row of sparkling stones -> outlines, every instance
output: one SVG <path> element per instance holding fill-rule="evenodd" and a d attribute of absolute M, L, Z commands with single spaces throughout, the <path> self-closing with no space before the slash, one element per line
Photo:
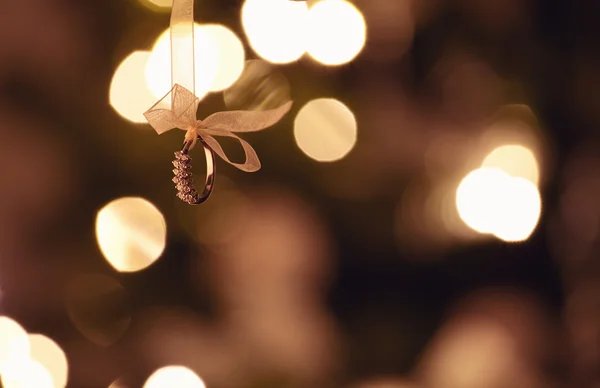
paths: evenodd
<path fill-rule="evenodd" d="M 176 185 L 178 192 L 177 196 L 186 203 L 191 204 L 195 203 L 199 201 L 199 194 L 193 186 L 193 177 L 191 171 L 192 167 L 191 163 L 192 159 L 189 155 L 182 152 L 182 150 L 174 153 L 176 158 L 173 162 L 175 169 L 173 170 L 174 176 L 173 181 Z"/>

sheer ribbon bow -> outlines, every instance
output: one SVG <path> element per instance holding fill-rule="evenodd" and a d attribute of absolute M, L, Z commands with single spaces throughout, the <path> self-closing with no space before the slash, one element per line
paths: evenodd
<path fill-rule="evenodd" d="M 260 161 L 253 147 L 247 142 L 239 137 L 234 133 L 254 132 L 263 130 L 277 123 L 290 109 L 292 105 L 292 100 L 276 109 L 261 111 L 228 111 L 215 113 L 202 120 L 196 120 L 196 113 L 200 100 L 190 91 L 176 83 L 168 93 L 144 114 L 149 124 L 160 134 L 175 128 L 186 130 L 185 141 L 192 141 L 192 147 L 199 136 L 217 155 L 228 163 L 243 171 L 252 172 L 259 170 L 261 166 Z M 228 158 L 220 144 L 215 138 L 219 136 L 233 138 L 239 141 L 245 153 L 246 161 L 242 163 L 234 163 Z"/>

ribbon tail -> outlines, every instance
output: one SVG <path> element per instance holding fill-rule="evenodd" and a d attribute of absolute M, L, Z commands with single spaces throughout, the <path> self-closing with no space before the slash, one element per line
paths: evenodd
<path fill-rule="evenodd" d="M 222 134 L 222 136 L 232 137 L 239 141 L 245 153 L 246 161 L 243 163 L 234 163 L 228 158 L 217 140 L 212 136 L 204 134 L 202 138 L 211 149 L 225 161 L 231 165 L 245 172 L 256 172 L 261 168 L 261 164 L 257 154 L 251 145 L 239 137 L 231 133 L 227 134 Z"/>
<path fill-rule="evenodd" d="M 238 132 L 253 132 L 262 130 L 271 126 L 280 121 L 287 112 L 291 109 L 293 102 L 291 100 L 278 108 L 264 111 L 228 111 L 215 113 L 202 120 L 201 127 L 219 131 Z"/>

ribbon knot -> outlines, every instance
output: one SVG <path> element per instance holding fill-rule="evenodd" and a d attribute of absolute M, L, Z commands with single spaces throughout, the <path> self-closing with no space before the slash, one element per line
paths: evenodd
<path fill-rule="evenodd" d="M 196 113 L 200 100 L 191 91 L 176 83 L 170 91 L 144 114 L 149 124 L 160 134 L 176 128 L 186 131 L 185 140 L 192 140 L 192 148 L 199 137 L 218 155 L 228 163 L 243 171 L 252 172 L 259 170 L 261 166 L 260 161 L 253 147 L 234 133 L 254 132 L 263 130 L 277 123 L 290 109 L 292 105 L 292 100 L 276 109 L 261 111 L 228 111 L 215 113 L 202 120 L 196 120 Z M 230 160 L 215 137 L 229 137 L 239 141 L 245 153 L 246 159 L 244 163 L 235 163 Z"/>

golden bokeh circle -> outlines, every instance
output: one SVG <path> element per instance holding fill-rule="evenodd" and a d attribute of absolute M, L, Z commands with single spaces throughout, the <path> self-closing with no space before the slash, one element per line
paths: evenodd
<path fill-rule="evenodd" d="M 291 99 L 290 87 L 289 82 L 283 74 L 277 70 L 275 66 L 263 60 L 250 60 L 245 63 L 244 69 L 237 81 L 223 93 L 224 101 L 228 109 L 237 110 L 264 110 L 277 108 L 287 102 Z"/>
<path fill-rule="evenodd" d="M 348 107 L 338 100 L 329 98 L 324 98 L 311 101 L 301 108 L 296 117 L 294 124 L 294 134 L 297 144 L 302 151 L 311 158 L 320 162 L 332 162 L 344 158 L 353 148 L 357 139 L 357 124 L 353 113 Z"/>
<path fill-rule="evenodd" d="M 142 198 L 136 197 L 123 197 L 110 202 L 99 211 L 96 218 L 96 236 L 99 247 L 106 260 L 117 270 L 121 272 L 134 272 L 142 270 L 154 263 L 162 254 L 166 245 L 166 222 L 160 210 L 150 202 Z"/>

